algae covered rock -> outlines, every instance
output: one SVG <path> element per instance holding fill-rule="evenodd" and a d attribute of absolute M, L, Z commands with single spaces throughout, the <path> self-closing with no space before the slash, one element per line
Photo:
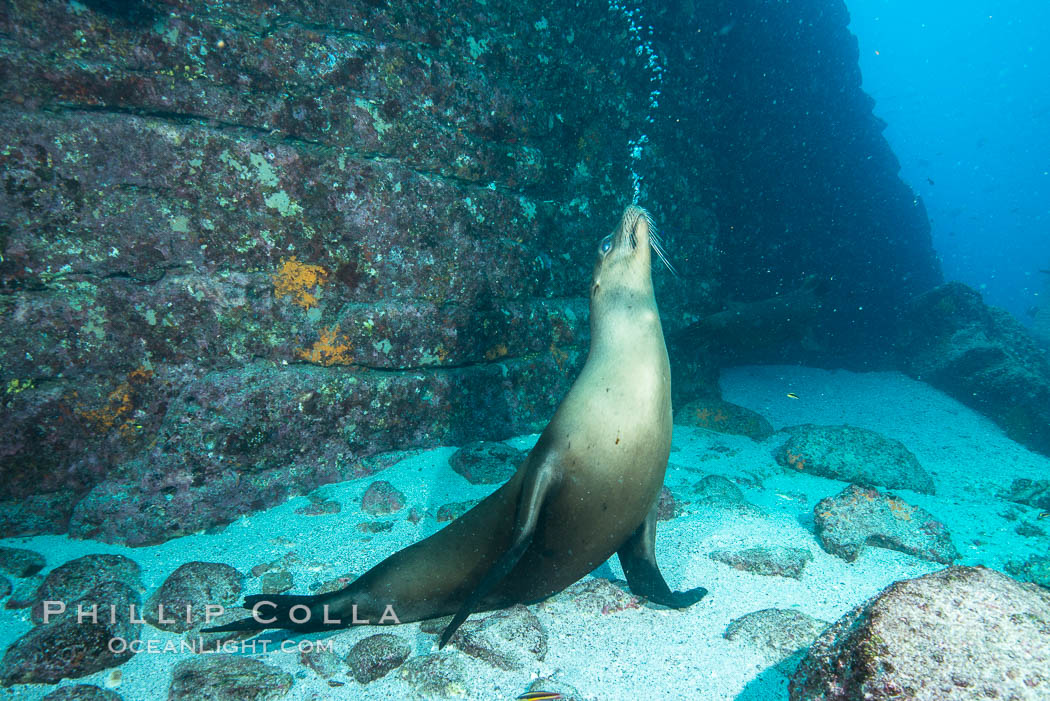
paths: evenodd
<path fill-rule="evenodd" d="M 1004 569 L 1012 575 L 1023 581 L 1035 583 L 1050 590 L 1050 556 L 1033 555 L 1023 562 L 1011 561 L 1006 564 Z"/>
<path fill-rule="evenodd" d="M 774 451 L 774 457 L 779 464 L 794 470 L 869 487 L 885 487 L 893 489 L 906 489 L 927 494 L 934 494 L 934 484 L 932 478 L 922 467 L 915 456 L 900 442 L 867 429 L 849 426 L 825 426 L 806 424 L 783 429 L 788 433 L 788 440 Z"/>
<path fill-rule="evenodd" d="M 468 695 L 472 675 L 466 662 L 470 658 L 456 651 L 447 650 L 411 658 L 400 667 L 397 675 L 424 698 L 462 698 Z"/>
<path fill-rule="evenodd" d="M 815 638 L 829 626 L 828 622 L 818 619 L 796 610 L 771 608 L 749 613 L 730 622 L 724 634 L 725 639 L 744 643 L 762 652 L 772 664 L 779 664 L 811 645 Z"/>
<path fill-rule="evenodd" d="M 6 685 L 21 683 L 55 683 L 67 678 L 78 678 L 124 663 L 133 656 L 130 643 L 138 638 L 140 625 L 131 618 L 132 608 L 141 611 L 141 600 L 137 591 L 120 581 L 110 580 L 91 587 L 75 600 L 62 600 L 65 609 L 53 614 L 54 608 L 46 609 L 47 622 L 36 626 L 9 646 L 0 665 L 0 681 Z M 89 612 L 93 607 L 102 613 L 94 620 L 77 621 L 78 607 Z M 106 613 L 112 605 L 115 615 L 112 620 Z M 42 615 L 46 611 L 41 604 Z"/>
<path fill-rule="evenodd" d="M 121 696 L 114 691 L 91 685 L 81 684 L 76 684 L 62 687 L 51 692 L 43 697 L 42 701 L 122 701 Z"/>
<path fill-rule="evenodd" d="M 867 545 L 892 549 L 944 564 L 952 563 L 958 556 L 947 528 L 926 511 L 894 496 L 855 485 L 851 485 L 838 495 L 821 500 L 813 509 L 818 540 L 826 551 L 849 561 L 856 560 Z"/>
<path fill-rule="evenodd" d="M 692 485 L 691 489 L 697 503 L 703 504 L 704 506 L 733 511 L 740 514 L 760 516 L 762 512 L 760 508 L 747 501 L 743 492 L 734 482 L 721 475 L 707 475 Z"/>
<path fill-rule="evenodd" d="M 812 555 L 808 549 L 783 546 L 760 546 L 737 551 L 717 550 L 708 554 L 710 558 L 724 563 L 736 569 L 760 575 L 800 578 L 807 562 L 812 561 Z"/>
<path fill-rule="evenodd" d="M 1050 480 L 1032 480 L 1024 478 L 1018 478 L 1013 481 L 1009 489 L 999 495 L 1004 499 L 1045 511 L 1050 511 Z"/>
<path fill-rule="evenodd" d="M 918 578 L 896 582 L 839 620 L 815 640 L 790 682 L 790 701 L 927 701 L 997 699 L 1041 701 L 1050 697 L 1050 591 L 1017 582 L 1006 575 L 983 567 L 953 567 Z"/>
<path fill-rule="evenodd" d="M 123 582 L 133 589 L 141 590 L 140 567 L 136 562 L 122 555 L 94 554 L 80 557 L 62 564 L 50 571 L 37 590 L 33 605 L 32 618 L 35 623 L 41 623 L 43 616 L 43 601 L 60 601 L 68 603 L 83 596 L 92 589 L 103 583 L 113 581 Z"/>
<path fill-rule="evenodd" d="M 526 452 L 500 442 L 480 441 L 468 445 L 456 451 L 449 459 L 449 465 L 472 484 L 494 484 L 503 483 L 513 475 L 526 456 Z"/>
<path fill-rule="evenodd" d="M 24 578 L 32 576 L 45 567 L 45 560 L 43 556 L 34 551 L 21 548 L 5 547 L 0 547 L 0 571 L 17 578 Z"/>
<path fill-rule="evenodd" d="M 181 633 L 204 624 L 208 605 L 229 606 L 239 601 L 244 582 L 244 575 L 234 568 L 226 564 L 194 561 L 180 566 L 171 574 L 148 600 L 143 616 L 151 625 L 162 630 Z"/>
<path fill-rule="evenodd" d="M 774 429 L 767 419 L 754 411 L 718 398 L 703 398 L 690 403 L 675 411 L 674 424 L 694 426 L 722 433 L 747 436 L 757 441 L 761 441 L 774 434 Z"/>
<path fill-rule="evenodd" d="M 525 606 L 519 604 L 496 612 L 479 621 L 467 621 L 453 636 L 450 642 L 462 651 L 499 669 L 510 671 L 526 669 L 539 660 L 543 660 L 548 650 L 547 633 L 537 616 Z"/>
<path fill-rule="evenodd" d="M 192 701 L 203 699 L 210 701 L 271 701 L 282 698 L 288 694 L 294 682 L 292 675 L 257 660 L 245 657 L 223 654 L 216 654 L 183 660 L 175 665 L 168 693 L 168 701 Z"/>
<path fill-rule="evenodd" d="M 930 384 L 993 420 L 1011 439 L 1045 455 L 1050 455 L 1050 358 L 1026 327 L 1005 310 L 986 305 L 978 292 L 959 282 L 949 282 L 917 296 L 908 303 L 899 319 L 898 352 L 902 369 L 911 376 Z"/>
<path fill-rule="evenodd" d="M 369 636 L 359 641 L 352 647 L 345 660 L 354 678 L 361 684 L 366 684 L 382 677 L 403 664 L 411 654 L 411 647 L 402 637 L 393 634 L 381 633 Z"/>
<path fill-rule="evenodd" d="M 362 511 L 370 515 L 375 516 L 393 514 L 405 507 L 406 496 L 389 482 L 384 480 L 379 480 L 370 484 L 362 496 L 361 503 Z"/>

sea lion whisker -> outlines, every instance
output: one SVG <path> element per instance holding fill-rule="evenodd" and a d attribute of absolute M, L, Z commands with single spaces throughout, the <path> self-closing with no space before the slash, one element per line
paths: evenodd
<path fill-rule="evenodd" d="M 650 229 L 650 243 L 653 249 L 659 258 L 671 273 L 674 277 L 678 277 L 677 271 L 670 261 L 663 248 L 663 245 L 655 229 Z"/>

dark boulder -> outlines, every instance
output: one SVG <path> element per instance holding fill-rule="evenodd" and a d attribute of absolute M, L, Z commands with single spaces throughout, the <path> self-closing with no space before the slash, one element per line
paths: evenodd
<path fill-rule="evenodd" d="M 927 494 L 934 494 L 934 480 L 922 467 L 915 456 L 902 443 L 871 430 L 847 425 L 829 426 L 807 424 L 787 428 L 788 440 L 773 451 L 779 465 L 798 471 L 870 487 L 887 487 L 893 489 L 906 489 Z"/>
<path fill-rule="evenodd" d="M 958 282 L 951 282 L 921 295 L 910 302 L 900 320 L 898 336 L 899 364 L 907 373 L 938 388 L 996 422 L 1010 438 L 1036 451 L 1050 456 L 1050 358 L 1028 330 L 1004 310 L 985 305 L 979 293 Z"/>

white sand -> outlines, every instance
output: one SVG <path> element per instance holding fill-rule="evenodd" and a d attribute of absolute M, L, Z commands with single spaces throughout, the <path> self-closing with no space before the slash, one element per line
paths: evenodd
<path fill-rule="evenodd" d="M 689 487 L 706 474 L 723 475 L 737 482 L 766 516 L 742 517 L 687 504 L 681 517 L 660 524 L 658 545 L 661 567 L 672 588 L 707 587 L 711 595 L 685 612 L 646 607 L 608 614 L 581 615 L 571 601 L 561 595 L 533 608 L 549 633 L 549 653 L 534 668 L 518 673 L 501 672 L 476 662 L 473 699 L 515 698 L 538 673 L 573 685 L 588 699 L 626 698 L 773 701 L 787 698 L 787 680 L 760 652 L 722 638 L 727 624 L 736 617 L 768 607 L 792 608 L 831 622 L 893 581 L 937 570 L 942 566 L 888 550 L 870 548 L 853 564 L 823 552 L 812 534 L 812 509 L 817 500 L 843 490 L 844 483 L 781 470 L 770 456 L 782 435 L 763 442 L 676 426 L 667 485 L 681 498 L 690 499 Z M 935 478 L 937 496 L 900 491 L 901 497 L 924 508 L 947 525 L 964 564 L 1001 565 L 1047 549 L 1048 538 L 1024 538 L 1013 531 L 1020 521 L 1003 518 L 1010 511 L 1047 528 L 1032 509 L 1009 504 L 995 496 L 1016 477 L 1050 477 L 1050 461 L 1010 441 L 989 421 L 928 386 L 895 373 L 856 373 L 765 365 L 729 370 L 722 378 L 725 399 L 761 412 L 777 428 L 798 423 L 849 424 L 868 428 L 903 442 Z M 446 466 L 452 448 L 439 448 L 404 461 L 371 478 L 324 487 L 316 493 L 343 503 L 340 514 L 308 517 L 293 512 L 309 502 L 305 497 L 237 521 L 220 534 L 190 536 L 153 547 L 132 549 L 54 536 L 2 540 L 3 545 L 31 548 L 46 555 L 49 568 L 88 553 L 121 553 L 141 564 L 147 595 L 178 565 L 194 560 L 226 562 L 245 572 L 257 564 L 288 557 L 298 592 L 307 592 L 307 585 L 350 573 L 358 575 L 394 551 L 437 530 L 434 514 L 443 503 L 483 497 L 492 488 L 472 486 Z M 277 651 L 255 657 L 297 676 L 289 699 L 361 698 L 374 699 L 415 698 L 395 673 L 364 688 L 341 674 L 345 687 L 334 689 L 299 662 L 298 654 Z M 814 557 L 800 580 L 747 574 L 707 558 L 710 550 L 774 544 L 808 548 Z M 375 478 L 389 481 L 406 494 L 408 505 L 428 514 L 417 526 L 396 514 L 392 531 L 369 535 L 357 527 L 370 519 L 359 510 L 361 494 Z M 138 654 L 122 667 L 117 690 L 127 701 L 165 699 L 172 666 L 186 654 Z M 6 646 L 30 628 L 27 611 L 0 613 L 0 645 Z M 377 628 L 360 628 L 326 637 L 340 656 Z M 391 630 L 411 642 L 417 655 L 431 651 L 434 639 L 410 624 Z M 29 685 L 0 691 L 0 698 L 39 699 L 54 687 Z M 113 684 L 112 669 L 70 683 Z M 146 626 L 142 636 L 162 641 L 180 639 Z M 615 558 L 595 575 L 623 577 Z M 520 448 L 532 445 L 533 436 L 509 441 Z"/>

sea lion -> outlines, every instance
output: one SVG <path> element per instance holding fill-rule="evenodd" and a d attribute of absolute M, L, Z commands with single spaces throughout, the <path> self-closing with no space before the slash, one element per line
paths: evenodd
<path fill-rule="evenodd" d="M 651 247 L 663 258 L 648 212 L 634 205 L 626 209 L 615 232 L 600 242 L 590 293 L 591 348 L 582 371 L 522 465 L 503 486 L 444 529 L 388 557 L 342 590 L 318 596 L 248 596 L 243 607 L 253 609 L 253 617 L 207 631 L 282 628 L 310 632 L 364 623 L 408 622 L 455 614 L 440 638 L 443 647 L 470 613 L 540 601 L 579 580 L 617 553 L 632 592 L 658 604 L 684 609 L 708 593 L 703 587 L 672 593 L 658 569 L 655 554 L 656 508 L 670 451 L 672 420 L 669 362 L 651 278 Z"/>

